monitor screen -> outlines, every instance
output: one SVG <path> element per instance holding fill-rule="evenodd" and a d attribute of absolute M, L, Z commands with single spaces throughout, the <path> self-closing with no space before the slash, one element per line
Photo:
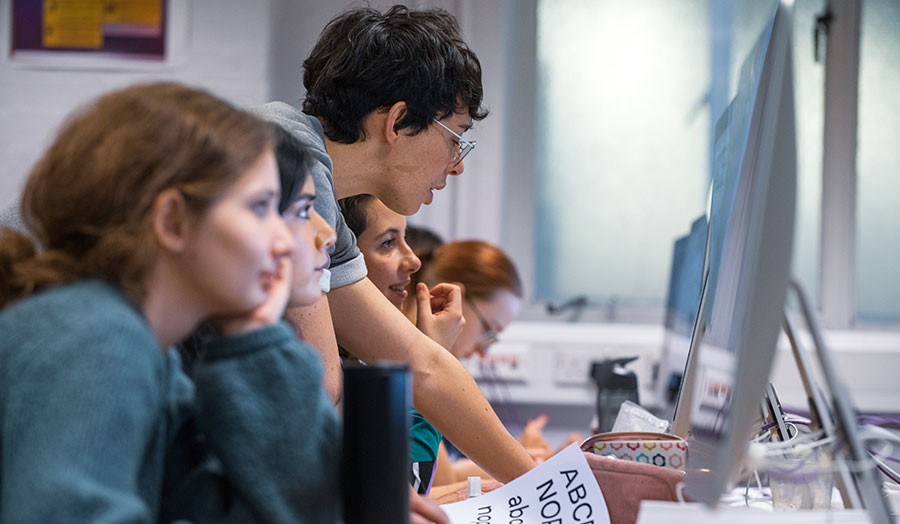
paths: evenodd
<path fill-rule="evenodd" d="M 708 233 L 707 215 L 703 215 L 692 222 L 689 234 L 677 239 L 674 243 L 666 304 L 665 325 L 665 335 L 661 354 L 656 375 L 655 394 L 660 416 L 671 420 L 672 412 L 679 389 L 689 351 L 693 327 L 697 316 L 701 295 L 704 260 L 706 253 Z"/>
<path fill-rule="evenodd" d="M 715 155 L 704 282 L 700 308 L 694 325 L 691 348 L 676 416 L 676 434 L 679 418 L 689 424 L 687 496 L 713 505 L 734 479 L 759 413 L 760 400 L 767 382 L 779 332 L 789 274 L 793 237 L 796 189 L 796 153 L 791 52 L 791 8 L 787 2 L 778 5 L 742 67 L 737 94 L 716 125 Z"/>

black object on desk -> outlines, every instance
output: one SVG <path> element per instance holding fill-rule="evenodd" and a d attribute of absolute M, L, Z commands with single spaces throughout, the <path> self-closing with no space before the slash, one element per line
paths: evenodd
<path fill-rule="evenodd" d="M 344 367 L 343 411 L 344 415 L 343 469 L 343 511 L 345 524 L 395 524 L 409 522 L 409 408 L 411 404 L 411 383 L 408 365 L 391 363 L 377 363 L 370 365 L 357 365 Z"/>
<path fill-rule="evenodd" d="M 627 370 L 624 366 L 638 358 L 638 356 L 612 359 L 592 363 L 591 376 L 598 388 L 596 406 L 598 421 L 598 433 L 603 433 L 611 431 L 622 403 L 627 399 L 639 405 L 637 377 L 633 371 Z"/>

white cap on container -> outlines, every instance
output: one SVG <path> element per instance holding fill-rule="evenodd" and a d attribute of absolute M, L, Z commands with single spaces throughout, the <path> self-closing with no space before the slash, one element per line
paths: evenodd
<path fill-rule="evenodd" d="M 481 486 L 481 478 L 477 476 L 469 476 L 467 480 L 467 498 L 472 498 L 477 497 L 482 495 Z"/>

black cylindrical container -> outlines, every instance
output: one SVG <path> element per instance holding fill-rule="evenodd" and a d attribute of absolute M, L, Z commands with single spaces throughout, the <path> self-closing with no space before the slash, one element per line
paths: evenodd
<path fill-rule="evenodd" d="M 404 364 L 378 363 L 366 366 L 360 365 L 345 367 L 343 402 L 344 434 L 343 451 L 343 503 L 345 524 L 401 524 L 409 522 L 409 409 L 411 405 L 411 383 L 408 366 Z"/>
<path fill-rule="evenodd" d="M 626 357 L 624 358 L 608 359 L 598 362 L 593 362 L 591 368 L 591 376 L 598 387 L 596 409 L 598 420 L 598 433 L 603 433 L 611 431 L 623 402 L 627 400 L 639 404 L 637 375 L 632 371 L 627 370 L 624 366 L 639 357 Z"/>

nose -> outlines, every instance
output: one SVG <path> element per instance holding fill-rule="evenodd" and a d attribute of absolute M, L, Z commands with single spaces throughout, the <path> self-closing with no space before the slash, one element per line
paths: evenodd
<path fill-rule="evenodd" d="M 316 250 L 325 251 L 335 244 L 336 240 L 336 234 L 333 228 L 316 212 L 312 210 L 311 221 L 315 237 Z"/>
<path fill-rule="evenodd" d="M 403 242 L 403 248 L 401 270 L 407 274 L 413 274 L 421 268 L 421 261 L 414 252 L 409 245 Z"/>
<path fill-rule="evenodd" d="M 274 214 L 274 223 L 272 227 L 272 252 L 273 256 L 278 257 L 286 256 L 290 255 L 294 248 L 293 236 L 284 220 L 279 215 Z"/>
<path fill-rule="evenodd" d="M 452 162 L 448 164 L 448 168 L 445 172 L 449 175 L 457 176 L 462 174 L 465 168 L 464 161 L 460 161 L 459 163 L 453 164 Z"/>

